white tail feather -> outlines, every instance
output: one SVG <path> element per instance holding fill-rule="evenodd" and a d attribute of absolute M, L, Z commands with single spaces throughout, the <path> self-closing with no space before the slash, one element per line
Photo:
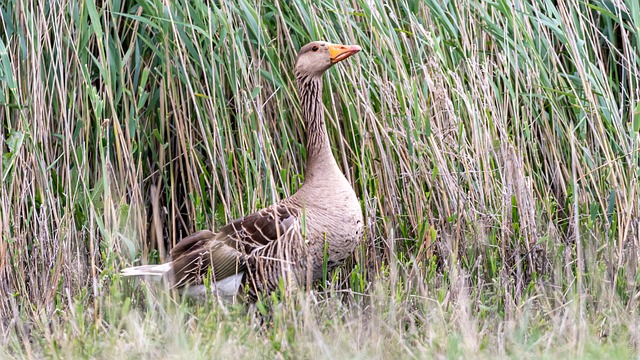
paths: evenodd
<path fill-rule="evenodd" d="M 145 265 L 126 268 L 121 271 L 121 276 L 143 277 L 160 280 L 171 271 L 172 267 L 172 261 L 167 263 L 158 265 Z"/>
<path fill-rule="evenodd" d="M 222 296 L 224 297 L 229 296 L 233 296 L 237 295 L 241 285 L 244 272 L 239 272 L 239 273 L 225 278 L 213 283 L 210 288 L 212 294 Z M 185 288 L 184 294 L 191 296 L 201 296 L 206 294 L 207 289 L 205 285 L 193 285 Z"/>
<path fill-rule="evenodd" d="M 126 268 L 121 270 L 121 275 L 127 277 L 140 277 L 151 280 L 158 281 L 165 280 L 172 270 L 172 262 L 168 262 L 160 265 L 145 265 Z M 244 273 L 240 271 L 240 273 L 230 276 L 213 283 L 210 288 L 212 294 L 216 294 L 222 296 L 235 296 L 239 291 Z M 206 293 L 206 289 L 205 285 L 195 285 L 185 287 L 185 294 L 192 296 L 201 296 Z"/>

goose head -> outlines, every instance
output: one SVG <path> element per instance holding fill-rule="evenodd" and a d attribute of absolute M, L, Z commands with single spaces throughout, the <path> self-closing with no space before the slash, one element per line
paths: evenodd
<path fill-rule="evenodd" d="M 297 75 L 304 77 L 319 77 L 333 65 L 355 54 L 361 50 L 361 47 L 357 45 L 348 45 L 334 44 L 322 41 L 315 41 L 307 44 L 300 49 L 298 53 L 295 69 Z"/>

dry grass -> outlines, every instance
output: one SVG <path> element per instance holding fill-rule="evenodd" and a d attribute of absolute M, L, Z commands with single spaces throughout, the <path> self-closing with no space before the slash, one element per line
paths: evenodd
<path fill-rule="evenodd" d="M 638 192 L 640 109 L 640 7 L 636 1 L 523 1 L 512 4 L 463 0 L 443 4 L 429 0 L 321 2 L 311 6 L 301 1 L 222 1 L 213 6 L 201 1 L 108 1 L 97 4 L 60 1 L 9 0 L 0 5 L 0 137 L 2 186 L 0 192 L 0 294 L 0 357 L 153 357 L 208 358 L 212 354 L 246 357 L 404 358 L 409 357 L 639 357 L 640 231 Z M 283 302 L 276 297 L 256 307 L 217 304 L 215 299 L 194 303 L 127 285 L 117 273 L 135 260 L 158 263 L 181 237 L 195 230 L 216 227 L 295 192 L 303 180 L 304 133 L 291 70 L 297 48 L 312 39 L 359 44 L 365 49 L 358 57 L 329 71 L 324 92 L 329 131 L 337 158 L 362 200 L 368 233 L 349 265 L 328 275 L 328 282 Z"/>

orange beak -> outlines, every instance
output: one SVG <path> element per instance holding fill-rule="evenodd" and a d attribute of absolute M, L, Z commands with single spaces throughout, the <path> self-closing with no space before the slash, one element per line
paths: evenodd
<path fill-rule="evenodd" d="M 332 64 L 337 63 L 355 54 L 361 50 L 361 47 L 357 45 L 347 45 L 333 44 L 329 44 L 328 47 L 330 54 Z"/>

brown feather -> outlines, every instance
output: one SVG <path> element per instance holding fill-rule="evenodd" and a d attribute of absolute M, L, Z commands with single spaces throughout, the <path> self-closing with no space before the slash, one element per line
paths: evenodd
<path fill-rule="evenodd" d="M 298 218 L 298 211 L 283 204 L 278 204 L 242 218 L 237 219 L 221 228 L 218 233 L 204 230 L 183 239 L 172 249 L 174 281 L 175 287 L 182 287 L 186 285 L 202 284 L 204 278 L 211 271 L 212 280 L 217 281 L 246 270 L 248 264 L 256 264 L 262 256 L 274 257 L 281 252 L 279 238 L 290 232 L 292 228 L 297 228 Z M 256 266 L 251 266 L 254 271 Z"/>
<path fill-rule="evenodd" d="M 276 204 L 247 216 L 233 221 L 227 225 L 220 229 L 220 233 L 226 235 L 224 241 L 229 245 L 248 255 L 255 249 L 269 244 L 276 240 L 298 221 L 298 211 L 283 204 Z"/>
<path fill-rule="evenodd" d="M 203 240 L 206 240 L 214 237 L 214 233 L 208 230 L 202 230 L 182 239 L 176 246 L 171 249 L 170 254 L 174 260 L 179 257 L 179 256 L 187 251 L 197 243 Z"/>

